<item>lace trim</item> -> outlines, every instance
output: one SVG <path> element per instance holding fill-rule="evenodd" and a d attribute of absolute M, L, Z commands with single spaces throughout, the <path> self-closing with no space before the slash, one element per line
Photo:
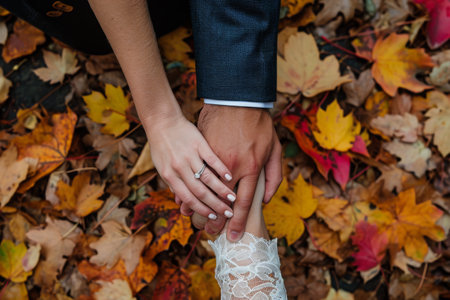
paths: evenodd
<path fill-rule="evenodd" d="M 277 239 L 267 240 L 246 232 L 240 241 L 236 243 L 229 242 L 226 238 L 226 234 L 222 233 L 214 242 L 208 241 L 216 255 L 216 278 L 221 288 L 222 299 L 229 300 L 238 300 L 242 299 L 261 300 L 269 299 L 278 300 L 283 300 L 287 299 L 286 292 L 280 270 L 280 262 L 277 249 Z"/>

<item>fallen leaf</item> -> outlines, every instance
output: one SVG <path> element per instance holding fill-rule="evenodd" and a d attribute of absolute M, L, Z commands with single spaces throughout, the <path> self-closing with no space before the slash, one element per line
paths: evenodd
<path fill-rule="evenodd" d="M 442 227 L 434 223 L 442 216 L 443 212 L 432 204 L 431 199 L 416 205 L 415 189 L 410 189 L 399 193 L 396 197 L 376 203 L 378 209 L 373 211 L 369 217 L 369 222 L 374 223 L 378 226 L 380 232 L 386 232 L 389 239 L 389 244 L 397 245 L 398 250 L 404 247 L 406 255 L 422 263 L 428 251 L 428 246 L 423 236 L 424 235 L 433 240 L 438 241 L 442 241 L 446 238 L 445 233 Z"/>
<path fill-rule="evenodd" d="M 131 163 L 135 162 L 137 158 L 137 154 L 132 149 L 136 148 L 137 146 L 133 140 L 129 138 L 125 138 L 115 139 L 114 137 L 107 135 L 98 135 L 100 136 L 95 136 L 92 145 L 100 153 L 95 163 L 96 167 L 100 170 L 105 169 L 111 161 L 113 157 L 119 155 L 118 160 L 122 162 L 122 157 L 128 158 Z"/>
<path fill-rule="evenodd" d="M 150 149 L 148 142 L 147 142 L 142 150 L 140 155 L 136 163 L 128 176 L 128 180 L 133 177 L 139 175 L 140 175 L 150 170 L 155 168 L 153 161 L 152 161 Z"/>
<path fill-rule="evenodd" d="M 29 300 L 27 289 L 25 283 L 11 283 L 6 286 L 5 287 L 2 296 L 2 300 Z"/>
<path fill-rule="evenodd" d="M 404 48 L 409 38 L 408 34 L 400 34 L 392 33 L 386 38 L 379 38 L 376 43 L 373 50 L 373 54 L 374 63 L 372 67 L 372 73 L 374 78 L 382 87 L 385 92 L 391 96 L 395 96 L 399 87 L 404 88 L 416 93 L 421 92 L 432 87 L 423 83 L 415 78 L 416 74 L 434 66 L 433 62 L 423 49 L 410 49 Z"/>
<path fill-rule="evenodd" d="M 343 83 L 351 81 L 350 75 L 340 76 L 339 71 L 339 64 L 335 56 L 327 56 L 324 60 L 320 60 L 319 55 L 319 51 L 313 36 L 302 32 L 298 32 L 290 36 L 285 46 L 285 58 L 278 56 L 278 71 L 277 90 L 284 93 L 295 94 L 302 92 L 304 96 L 311 97 L 328 90 L 332 90 Z"/>
<path fill-rule="evenodd" d="M 43 177 L 51 172 L 64 162 L 70 148 L 77 118 L 77 115 L 69 109 L 67 113 L 53 114 L 50 121 L 44 120 L 38 124 L 35 129 L 31 132 L 22 136 L 18 136 L 12 140 L 12 144 L 16 146 L 18 150 L 18 160 L 25 158 L 38 159 L 37 172 L 20 185 L 18 192 L 23 193 L 34 185 L 36 181 Z"/>
<path fill-rule="evenodd" d="M 4 22 L 0 22 L 0 44 L 3 45 L 4 45 L 7 39 L 8 35 L 8 30 L 6 24 L 6 22 L 2 21 Z"/>
<path fill-rule="evenodd" d="M 375 45 L 376 39 L 375 35 L 372 31 L 368 30 L 361 32 L 361 35 L 352 40 L 351 44 L 354 48 L 356 53 L 360 58 L 364 58 L 370 62 L 374 61 L 373 60 L 372 55 L 373 49 Z"/>
<path fill-rule="evenodd" d="M 281 7 L 286 7 L 288 10 L 286 14 L 287 17 L 292 17 L 300 12 L 307 4 L 314 3 L 314 0 L 281 0 Z"/>
<path fill-rule="evenodd" d="M 21 243 L 26 241 L 26 233 L 30 230 L 32 226 L 31 224 L 25 216 L 24 218 L 25 213 L 14 213 L 9 219 L 8 217 L 7 227 L 11 233 L 11 234 L 13 238 L 16 243 L 19 242 Z"/>
<path fill-rule="evenodd" d="M 311 216 L 317 208 L 317 199 L 313 197 L 312 186 L 305 182 L 302 176 L 300 174 L 295 181 L 290 185 L 288 184 L 287 179 L 283 180 L 279 188 L 269 203 L 263 207 L 263 212 L 269 233 L 274 237 L 285 237 L 289 246 L 301 237 L 304 231 L 304 225 L 303 220 Z"/>
<path fill-rule="evenodd" d="M 87 114 L 89 118 L 98 123 L 105 124 L 105 125 L 101 130 L 101 132 L 114 135 L 116 137 L 123 133 L 125 131 L 129 129 L 129 121 L 127 120 L 126 113 L 129 106 L 129 102 L 128 97 L 125 96 L 121 87 L 115 87 L 109 84 L 105 84 L 105 91 L 106 99 L 100 92 L 94 91 L 89 95 L 83 97 L 89 111 Z"/>
<path fill-rule="evenodd" d="M 9 97 L 9 91 L 12 85 L 12 82 L 4 76 L 3 69 L 0 68 L 0 104 L 6 101 Z"/>
<path fill-rule="evenodd" d="M 62 180 L 58 182 L 56 193 L 60 201 L 60 202 L 55 208 L 59 210 L 65 210 L 73 213 L 79 217 L 84 217 L 97 210 L 103 205 L 103 201 L 97 199 L 104 193 L 104 185 L 98 185 L 90 183 L 91 178 L 89 172 L 83 172 L 74 177 L 71 185 L 69 185 Z"/>
<path fill-rule="evenodd" d="M 424 5 L 428 11 L 430 20 L 427 26 L 427 42 L 430 48 L 433 49 L 439 48 L 442 45 L 450 38 L 450 33 L 448 29 L 450 26 L 450 17 L 449 13 L 450 9 L 450 2 L 447 0 L 415 0 L 416 3 L 420 3 Z"/>
<path fill-rule="evenodd" d="M 398 139 L 395 139 L 391 142 L 385 143 L 383 146 L 388 152 L 395 155 L 401 159 L 398 163 L 398 166 L 404 168 L 405 170 L 413 172 L 418 178 L 425 174 L 426 170 L 431 166 L 429 162 L 431 155 L 431 150 L 424 145 L 422 141 L 417 141 L 413 144 L 400 142 Z"/>
<path fill-rule="evenodd" d="M 350 72 L 350 76 L 352 81 L 343 85 L 343 89 L 347 97 L 346 102 L 358 107 L 362 105 L 370 94 L 375 86 L 375 82 L 374 81 L 370 70 L 369 69 L 362 72 L 357 80 L 352 72 Z"/>
<path fill-rule="evenodd" d="M 26 281 L 28 277 L 32 274 L 31 270 L 25 271 L 23 266 L 22 261 L 27 251 L 25 244 L 23 243 L 16 245 L 12 241 L 8 240 L 2 240 L 0 247 L 0 276 L 13 282 L 17 283 L 21 283 Z"/>
<path fill-rule="evenodd" d="M 318 204 L 316 214 L 319 218 L 323 219 L 327 224 L 329 228 L 339 233 L 340 241 L 347 241 L 354 229 L 354 223 L 355 223 L 352 206 L 349 201 L 344 199 L 336 198 L 329 199 L 319 195 L 318 200 Z"/>
<path fill-rule="evenodd" d="M 446 92 L 450 92 L 450 61 L 446 61 L 438 66 L 435 66 L 429 76 L 430 82 L 432 84 L 440 89 L 441 91 Z"/>
<path fill-rule="evenodd" d="M 154 291 L 152 299 L 155 300 L 186 300 L 191 299 L 189 292 L 189 286 L 191 281 L 188 275 L 185 270 L 170 264 L 166 261 L 163 261 L 162 265 L 158 274 L 157 279 L 156 287 Z"/>
<path fill-rule="evenodd" d="M 318 130 L 313 130 L 313 134 L 317 142 L 325 149 L 334 149 L 338 151 L 345 152 L 352 148 L 356 135 L 360 134 L 361 128 L 359 122 L 355 121 L 351 113 L 344 117 L 343 112 L 336 99 L 332 103 L 327 106 L 325 110 L 319 109 L 317 113 L 317 121 L 316 125 Z"/>
<path fill-rule="evenodd" d="M 158 39 L 158 45 L 160 46 L 162 55 L 169 61 L 178 61 L 184 63 L 187 67 L 192 68 L 194 67 L 194 61 L 189 57 L 188 53 L 191 53 L 192 51 L 191 47 L 183 40 L 187 38 L 192 35 L 191 31 L 184 27 L 180 27 L 163 36 Z"/>
<path fill-rule="evenodd" d="M 339 233 L 335 232 L 330 229 L 325 225 L 312 218 L 313 219 L 308 220 L 308 223 L 310 238 L 313 249 L 323 252 L 329 256 L 336 259 L 338 262 L 342 262 L 345 257 L 341 254 L 339 250 L 342 245 L 342 243 L 339 238 Z M 314 240 L 314 242 L 311 241 Z"/>
<path fill-rule="evenodd" d="M 195 265 L 191 265 L 186 269 L 191 279 L 192 286 L 189 289 L 191 297 L 195 300 L 206 299 L 220 299 L 220 288 L 215 278 L 216 258 L 207 260 L 202 267 Z"/>
<path fill-rule="evenodd" d="M 344 17 L 346 22 L 353 18 L 356 9 L 362 11 L 364 10 L 363 4 L 361 0 L 342 0 L 337 2 L 330 0 L 320 0 L 319 2 L 324 5 L 324 6 L 317 16 L 315 23 L 317 25 L 324 25 L 337 16 L 338 13 L 342 13 Z"/>
<path fill-rule="evenodd" d="M 450 153 L 450 141 L 449 137 L 450 127 L 450 98 L 446 95 L 437 91 L 432 91 L 427 94 L 427 98 L 430 99 L 429 102 L 433 107 L 426 112 L 425 116 L 429 118 L 429 119 L 425 121 L 424 132 L 426 134 L 433 134 L 433 143 L 437 146 L 444 158 Z"/>
<path fill-rule="evenodd" d="M 116 279 L 111 282 L 107 281 L 97 281 L 101 285 L 101 289 L 94 294 L 96 300 L 109 300 L 113 299 L 118 300 L 137 300 L 133 297 L 131 289 L 127 281 L 119 279 Z"/>
<path fill-rule="evenodd" d="M 21 19 L 17 19 L 14 25 L 12 34 L 10 34 L 3 48 L 2 53 L 3 58 L 7 64 L 12 60 L 32 53 L 36 50 L 37 46 L 45 42 L 45 38 L 44 33 L 40 30 Z"/>
<path fill-rule="evenodd" d="M 403 114 L 405 115 L 391 115 L 389 114 L 375 118 L 370 121 L 370 125 L 374 128 L 381 131 L 384 134 L 390 137 L 396 137 L 400 140 L 404 142 L 412 143 L 416 141 L 422 130 L 422 126 L 419 122 L 416 116 L 408 113 Z"/>
<path fill-rule="evenodd" d="M 357 271 L 366 271 L 380 265 L 384 257 L 389 238 L 386 232 L 378 231 L 377 226 L 364 221 L 361 221 L 356 224 L 355 234 L 351 236 L 353 245 L 358 246 L 358 251 L 353 254 L 355 261 L 351 264 L 357 266 Z"/>
<path fill-rule="evenodd" d="M 128 216 L 130 212 L 130 210 L 126 208 L 117 207 L 119 203 L 120 199 L 114 195 L 110 195 L 101 208 L 98 212 L 97 215 L 97 222 L 99 222 L 103 219 L 104 223 L 105 222 L 109 220 L 113 220 L 121 224 L 126 225 L 126 219 Z M 110 213 L 107 215 L 105 214 Z"/>
<path fill-rule="evenodd" d="M 52 52 L 43 50 L 43 54 L 44 60 L 47 66 L 33 70 L 33 71 L 39 78 L 45 82 L 48 81 L 52 84 L 59 82 L 63 82 L 65 75 L 68 74 L 72 75 L 76 73 L 79 69 L 78 62 L 75 53 L 67 48 L 63 48 L 61 56 Z"/>
<path fill-rule="evenodd" d="M 156 275 L 159 269 L 157 264 L 152 260 L 150 260 L 145 257 L 139 257 L 139 263 L 133 272 L 128 278 L 132 289 L 134 293 L 138 293 L 140 291 L 149 284 L 150 284 Z"/>
<path fill-rule="evenodd" d="M 120 258 L 125 262 L 127 274 L 131 274 L 138 264 L 140 255 L 146 245 L 152 240 L 152 233 L 133 235 L 128 227 L 115 221 L 111 220 L 103 223 L 101 226 L 105 233 L 99 240 L 90 244 L 90 247 L 97 250 L 97 254 L 91 257 L 89 261 L 94 264 L 101 266 L 105 265 L 109 268 L 112 268 Z"/>

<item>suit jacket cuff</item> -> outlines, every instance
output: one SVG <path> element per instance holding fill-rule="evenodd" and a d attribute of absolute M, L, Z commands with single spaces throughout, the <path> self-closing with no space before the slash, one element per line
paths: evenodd
<path fill-rule="evenodd" d="M 257 108 L 273 108 L 273 102 L 266 102 L 246 101 L 226 100 L 218 100 L 205 98 L 204 101 L 205 104 L 219 105 L 228 106 L 246 107 Z"/>

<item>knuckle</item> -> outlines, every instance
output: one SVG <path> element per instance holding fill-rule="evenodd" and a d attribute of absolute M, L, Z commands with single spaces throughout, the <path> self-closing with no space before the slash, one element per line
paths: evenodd
<path fill-rule="evenodd" d="M 174 170 L 179 171 L 182 169 L 182 161 L 179 159 L 173 159 L 171 165 L 171 166 Z"/>
<path fill-rule="evenodd" d="M 203 188 L 199 189 L 196 193 L 197 197 L 201 199 L 207 198 L 205 197 L 209 194 L 208 193 L 205 188 Z"/>

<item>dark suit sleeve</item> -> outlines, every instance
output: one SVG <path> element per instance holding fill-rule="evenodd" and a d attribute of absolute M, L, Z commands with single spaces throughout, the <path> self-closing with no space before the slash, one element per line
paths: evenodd
<path fill-rule="evenodd" d="M 251 101 L 260 102 L 274 102 L 276 95 L 276 62 L 277 32 L 280 2 L 279 0 L 191 0 L 191 15 L 194 39 L 198 92 L 199 97 L 221 100 Z"/>

